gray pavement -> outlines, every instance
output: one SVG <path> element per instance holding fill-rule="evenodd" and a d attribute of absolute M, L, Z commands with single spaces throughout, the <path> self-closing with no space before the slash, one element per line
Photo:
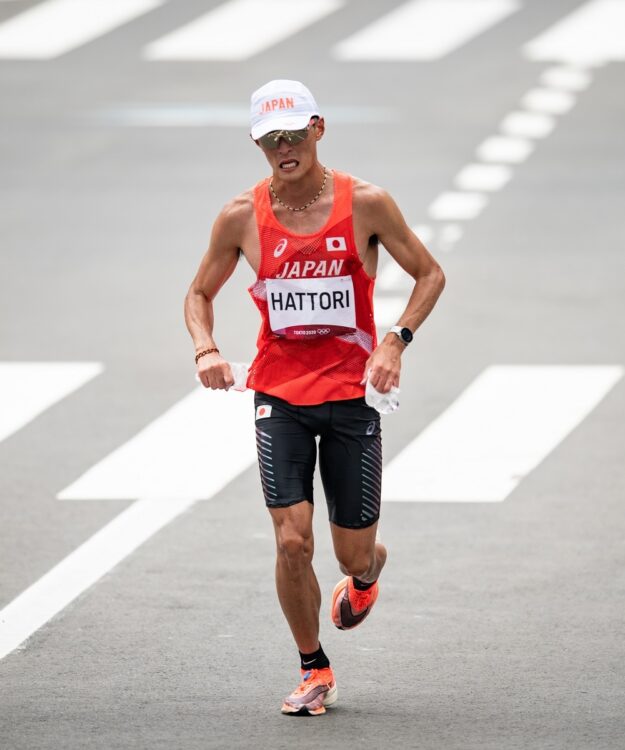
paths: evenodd
<path fill-rule="evenodd" d="M 380 529 L 390 551 L 375 612 L 363 627 L 347 634 L 334 630 L 325 611 L 339 571 L 332 555 L 321 487 L 317 489 L 316 565 L 324 597 L 321 640 L 335 667 L 340 695 L 338 707 L 316 720 L 282 717 L 278 705 L 297 682 L 297 657 L 273 589 L 273 539 L 255 467 L 243 473 L 212 499 L 198 503 L 150 539 L 0 663 L 0 746 L 12 750 L 75 748 L 360 748 L 617 750 L 625 745 L 624 513 L 625 382 L 621 381 L 594 410 L 502 503 L 385 503 Z M 251 89 L 274 76 L 301 78 L 329 108 L 379 107 L 395 114 L 389 123 L 329 122 L 320 153 L 325 163 L 380 184 L 393 193 L 410 224 L 428 223 L 427 208 L 500 121 L 549 65 L 525 60 L 520 46 L 581 4 L 572 0 L 524 1 L 522 11 L 437 62 L 339 63 L 328 52 L 332 45 L 386 11 L 391 3 L 349 1 L 336 15 L 242 63 L 142 62 L 140 48 L 217 3 L 174 2 L 53 61 L 0 61 L 3 127 L 0 131 L 0 361 L 101 361 L 106 372 L 0 443 L 0 608 L 5 606 L 132 502 L 122 501 L 59 502 L 56 494 L 193 389 L 192 346 L 182 319 L 182 300 L 207 243 L 213 218 L 227 199 L 264 176 L 267 169 L 242 127 L 133 127 L 112 123 L 109 115 L 149 106 L 204 107 L 207 103 L 246 106 Z M 384 449 L 387 462 L 441 413 L 486 366 L 496 364 L 625 364 L 624 160 L 625 62 L 612 62 L 593 71 L 593 82 L 486 208 L 449 252 L 430 244 L 448 276 L 444 296 L 405 357 L 401 409 L 384 420 Z M 253 275 L 241 265 L 216 303 L 216 337 L 233 362 L 253 353 L 258 319 L 245 290 Z M 33 4 L 0 2 L 0 22 Z"/>

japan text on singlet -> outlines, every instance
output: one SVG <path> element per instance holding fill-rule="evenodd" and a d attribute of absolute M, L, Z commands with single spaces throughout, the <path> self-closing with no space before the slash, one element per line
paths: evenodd
<path fill-rule="evenodd" d="M 376 334 L 373 313 L 373 280 L 365 271 L 356 248 L 352 220 L 352 177 L 333 170 L 334 184 L 333 208 L 326 225 L 316 233 L 303 235 L 293 233 L 278 222 L 272 210 L 267 179 L 257 184 L 254 190 L 254 206 L 260 241 L 261 257 L 257 281 L 248 289 L 263 318 L 257 342 L 258 353 L 250 368 L 247 387 L 276 396 L 296 405 L 311 405 L 328 401 L 358 398 L 364 395 L 363 379 L 365 363 L 376 345 Z"/>

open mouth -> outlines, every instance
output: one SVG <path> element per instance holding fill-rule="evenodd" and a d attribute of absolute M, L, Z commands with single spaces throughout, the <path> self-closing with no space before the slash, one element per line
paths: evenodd
<path fill-rule="evenodd" d="M 299 164 L 298 160 L 291 159 L 289 160 L 280 161 L 279 165 L 280 169 L 286 171 L 290 171 L 296 168 Z"/>

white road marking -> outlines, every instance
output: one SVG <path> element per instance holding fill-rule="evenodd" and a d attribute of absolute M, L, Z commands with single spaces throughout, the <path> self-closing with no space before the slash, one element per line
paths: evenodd
<path fill-rule="evenodd" d="M 411 278 L 398 263 L 390 258 L 381 268 L 376 277 L 376 288 L 385 291 L 395 291 L 410 284 Z M 376 298 L 376 306 L 380 299 L 386 298 Z M 377 317 L 377 307 L 376 309 L 376 319 Z"/>
<path fill-rule="evenodd" d="M 8 654 L 150 537 L 199 500 L 213 497 L 229 482 L 255 462 L 256 456 L 252 392 L 213 392 L 198 387 L 133 438 L 91 469 L 57 496 L 61 499 L 139 499 L 4 608 L 0 613 L 0 658 Z"/>
<path fill-rule="evenodd" d="M 540 78 L 541 84 L 554 88 L 570 91 L 581 91 L 587 88 L 592 81 L 592 76 L 587 70 L 566 66 L 548 68 L 543 72 Z"/>
<path fill-rule="evenodd" d="M 201 105 L 192 103 L 186 104 L 177 104 L 141 105 L 131 105 L 120 108 L 107 109 L 97 112 L 93 118 L 108 125 L 127 127 L 243 127 L 249 128 L 250 115 L 249 105 L 243 104 L 211 103 Z M 325 121 L 335 124 L 373 123 L 374 124 L 395 122 L 399 121 L 399 113 L 391 108 L 361 105 L 331 105 L 323 109 Z"/>
<path fill-rule="evenodd" d="M 152 498 L 210 498 L 256 461 L 256 454 L 252 392 L 212 391 L 198 387 L 127 442 L 90 469 L 73 483 L 58 494 L 60 500 L 86 500 Z"/>
<path fill-rule="evenodd" d="M 194 21 L 151 43 L 144 50 L 144 57 L 151 60 L 245 60 L 285 39 L 340 8 L 344 0 L 261 0 L 229 0 Z"/>
<path fill-rule="evenodd" d="M 5 439 L 31 421 L 46 409 L 76 390 L 103 371 L 103 367 L 101 363 L 71 362 L 1 362 L 0 367 L 0 441 Z"/>
<path fill-rule="evenodd" d="M 555 126 L 555 122 L 553 118 L 547 115 L 539 113 L 519 111 L 515 111 L 507 115 L 502 121 L 500 127 L 502 132 L 508 135 L 526 138 L 542 138 L 547 136 L 551 133 Z"/>
<path fill-rule="evenodd" d="M 0 59 L 52 59 L 79 47 L 148 12 L 162 4 L 162 0 L 47 0 L 0 24 Z"/>
<path fill-rule="evenodd" d="M 0 611 L 0 660 L 24 643 L 29 637 L 155 533 L 191 506 L 194 501 L 186 499 L 172 499 L 150 500 L 144 499 L 134 503 L 17 597 Z"/>
<path fill-rule="evenodd" d="M 520 163 L 527 159 L 534 149 L 534 142 L 523 138 L 507 136 L 492 136 L 485 139 L 477 148 L 476 154 L 481 160 L 489 162 Z"/>
<path fill-rule="evenodd" d="M 428 208 L 428 214 L 432 219 L 439 220 L 465 220 L 472 219 L 479 215 L 486 205 L 488 201 L 487 197 L 479 193 L 466 192 L 450 192 L 441 193 Z"/>
<path fill-rule="evenodd" d="M 419 239 L 422 243 L 426 245 L 433 240 L 434 234 L 433 228 L 429 225 L 419 224 L 420 225 L 415 225 L 411 228 L 413 232 Z"/>
<path fill-rule="evenodd" d="M 440 250 L 444 252 L 450 252 L 452 249 L 454 244 L 460 240 L 463 234 L 463 229 L 460 225 L 454 224 L 448 224 L 441 227 L 438 237 L 438 245 Z"/>
<path fill-rule="evenodd" d="M 377 328 L 387 328 L 391 326 L 396 325 L 399 318 L 406 308 L 407 302 L 407 297 L 402 296 L 384 297 L 376 295 L 374 298 L 374 316 Z"/>
<path fill-rule="evenodd" d="M 386 501 L 493 502 L 504 500 L 533 469 L 591 412 L 623 375 L 625 368 L 618 366 L 494 366 L 488 368 L 433 422 L 386 467 L 383 477 L 383 496 Z"/>
<path fill-rule="evenodd" d="M 542 112 L 553 115 L 566 114 L 574 105 L 576 100 L 574 95 L 565 91 L 541 88 L 535 88 L 526 93 L 521 100 L 521 105 L 527 109 L 533 111 Z"/>
<path fill-rule="evenodd" d="M 519 9 L 520 5 L 516 0 L 411 0 L 339 43 L 334 50 L 335 57 L 342 60 L 436 60 L 454 51 Z"/>
<path fill-rule="evenodd" d="M 454 182 L 455 186 L 461 190 L 476 191 L 496 191 L 502 189 L 511 178 L 512 174 L 511 170 L 505 166 L 493 164 L 474 164 L 467 164 L 455 177 Z"/>
<path fill-rule="evenodd" d="M 594 65 L 616 60 L 625 60 L 625 2 L 621 0 L 592 0 L 578 8 L 525 45 L 523 49 L 525 54 L 529 59 L 537 61 L 556 61 Z"/>

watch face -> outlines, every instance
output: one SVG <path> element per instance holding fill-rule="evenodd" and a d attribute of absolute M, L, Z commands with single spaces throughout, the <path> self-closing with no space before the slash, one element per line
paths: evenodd
<path fill-rule="evenodd" d="M 401 337 L 403 341 L 407 344 L 411 342 L 413 338 L 413 335 L 409 328 L 403 327 L 401 330 Z"/>

